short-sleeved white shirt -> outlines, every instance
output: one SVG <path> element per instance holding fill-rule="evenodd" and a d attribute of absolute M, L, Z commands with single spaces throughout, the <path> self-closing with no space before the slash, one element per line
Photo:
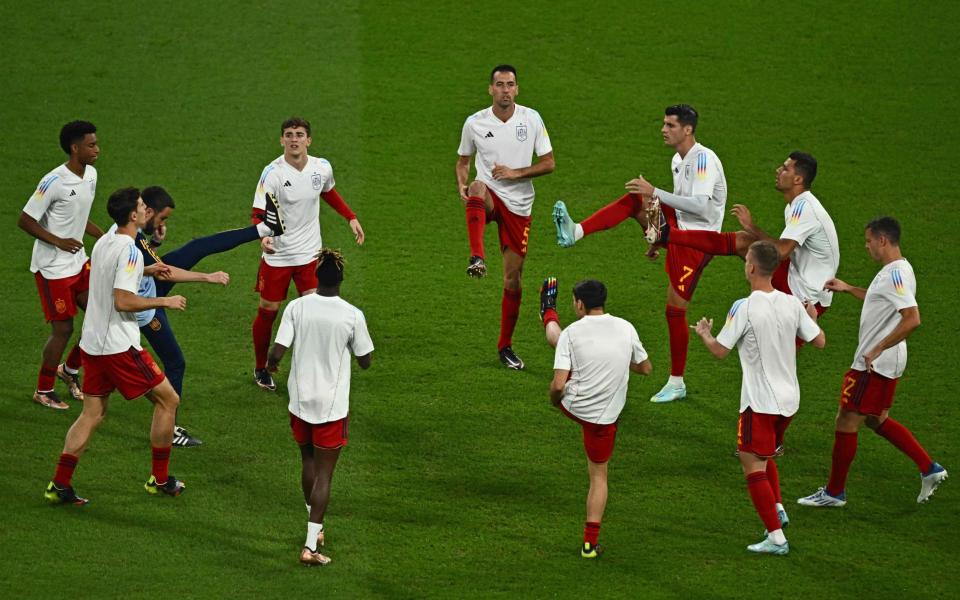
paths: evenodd
<path fill-rule="evenodd" d="M 682 159 L 678 152 L 672 157 L 671 168 L 674 185 L 673 193 L 678 196 L 691 197 L 701 195 L 709 197 L 706 215 L 701 216 L 677 209 L 676 214 L 679 228 L 683 230 L 701 230 L 720 231 L 725 213 L 725 206 L 727 198 L 727 186 L 722 164 L 714 152 L 697 142 Z"/>
<path fill-rule="evenodd" d="M 44 229 L 61 238 L 78 240 L 82 242 L 96 190 L 97 172 L 93 166 L 86 166 L 83 177 L 78 177 L 64 165 L 59 166 L 42 178 L 36 190 L 23 208 L 24 212 L 36 220 Z M 58 279 L 73 276 L 80 272 L 88 257 L 83 247 L 76 253 L 67 252 L 39 239 L 34 242 L 30 269 L 32 273 L 40 272 L 45 279 Z"/>
<path fill-rule="evenodd" d="M 836 229 L 830 216 L 816 197 L 808 190 L 796 196 L 786 207 L 784 212 L 785 228 L 779 238 L 793 240 L 798 243 L 791 254 L 788 272 L 788 284 L 793 294 L 802 300 L 812 300 L 826 307 L 831 306 L 833 292 L 824 289 L 824 284 L 835 276 L 839 265 L 840 251 Z"/>
<path fill-rule="evenodd" d="M 570 371 L 570 378 L 565 386 L 562 404 L 571 414 L 584 421 L 599 424 L 608 424 L 616 422 L 625 404 L 631 363 L 641 363 L 647 359 L 647 354 L 633 325 L 626 320 L 607 314 L 597 315 L 586 315 L 563 330 L 558 341 L 555 353 L 554 369 Z"/>
<path fill-rule="evenodd" d="M 862 308 L 859 331 L 859 342 L 851 368 L 865 372 L 866 367 L 863 355 L 874 347 L 894 330 L 902 318 L 899 310 L 918 306 L 916 299 L 916 279 L 911 265 L 907 260 L 901 258 L 886 265 L 879 271 L 867 290 Z M 907 358 L 907 345 L 905 339 L 896 345 L 883 351 L 872 364 L 873 370 L 884 377 L 893 378 L 901 377 L 905 369 Z"/>
<path fill-rule="evenodd" d="M 107 233 L 97 241 L 91 254 L 90 285 L 86 311 L 84 317 L 80 345 L 83 351 L 91 355 L 107 355 L 125 352 L 132 347 L 137 350 L 141 349 L 136 313 L 116 311 L 114 303 L 114 289 L 124 290 L 136 294 L 143 274 L 143 259 L 132 237 L 116 233 Z"/>
<path fill-rule="evenodd" d="M 491 106 L 468 117 L 463 126 L 458 154 L 463 157 L 476 154 L 475 163 L 478 180 L 494 191 L 512 213 L 522 216 L 530 216 L 534 199 L 534 188 L 530 178 L 511 181 L 497 181 L 491 175 L 496 163 L 515 169 L 531 167 L 534 152 L 538 157 L 552 152 L 552 147 L 542 119 L 536 110 L 516 104 L 513 115 L 505 123 L 496 117 Z"/>
<path fill-rule="evenodd" d="M 800 300 L 776 290 L 772 292 L 754 291 L 746 298 L 737 300 L 729 311 L 725 325 L 716 338 L 719 343 L 729 349 L 737 347 L 743 373 L 741 392 L 740 413 L 750 408 L 757 413 L 791 416 L 799 409 L 800 392 L 796 371 L 796 336 L 808 342 L 819 336 L 820 329 L 816 322 L 809 316 Z"/>
<path fill-rule="evenodd" d="M 252 205 L 256 210 L 265 208 L 265 193 L 269 192 L 277 198 L 286 228 L 284 234 L 273 238 L 275 254 L 263 254 L 264 261 L 271 266 L 299 266 L 312 262 L 322 246 L 321 229 L 319 221 L 320 194 L 330 191 L 335 185 L 332 167 L 326 159 L 309 156 L 305 168 L 301 171 L 287 162 L 282 155 L 264 168 L 258 183 Z"/>
<path fill-rule="evenodd" d="M 318 424 L 342 419 L 348 415 L 352 356 L 363 356 L 375 350 L 362 311 L 339 297 L 327 297 L 313 293 L 293 300 L 285 307 L 275 342 L 292 349 L 292 360 L 288 380 L 289 412 L 308 423 Z"/>

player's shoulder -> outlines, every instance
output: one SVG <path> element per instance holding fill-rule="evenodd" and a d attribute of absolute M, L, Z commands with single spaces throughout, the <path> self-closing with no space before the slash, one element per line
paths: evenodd
<path fill-rule="evenodd" d="M 283 154 L 277 158 L 273 160 L 266 164 L 262 170 L 261 178 L 265 178 L 269 174 L 282 168 L 283 162 Z"/>
<path fill-rule="evenodd" d="M 717 154 L 711 149 L 698 142 L 694 149 L 695 157 L 697 161 L 721 163 Z"/>
<path fill-rule="evenodd" d="M 516 106 L 516 110 L 520 116 L 525 118 L 529 120 L 536 120 L 542 123 L 542 117 L 538 111 L 530 107 L 518 104 Z"/>
<path fill-rule="evenodd" d="M 480 121 L 488 117 L 492 114 L 492 107 L 486 107 L 468 116 L 465 120 L 465 125 L 475 121 Z"/>
<path fill-rule="evenodd" d="M 42 194 L 48 191 L 56 184 L 63 181 L 65 174 L 69 172 L 65 164 L 61 164 L 50 171 L 43 176 L 38 183 L 37 192 Z"/>
<path fill-rule="evenodd" d="M 733 302 L 727 314 L 727 321 L 729 321 L 736 317 L 737 314 L 744 310 L 748 309 L 751 298 L 753 294 L 750 296 L 738 299 Z"/>
<path fill-rule="evenodd" d="M 85 168 L 84 175 L 83 179 L 88 181 L 92 180 L 96 180 L 98 176 L 98 173 L 96 169 L 93 165 L 87 165 Z"/>
<path fill-rule="evenodd" d="M 313 156 L 312 155 L 308 157 L 309 166 L 316 170 L 332 170 L 332 165 L 326 158 Z"/>

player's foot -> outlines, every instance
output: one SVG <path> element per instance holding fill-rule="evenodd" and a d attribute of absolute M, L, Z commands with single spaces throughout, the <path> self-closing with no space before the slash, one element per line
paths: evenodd
<path fill-rule="evenodd" d="M 540 311 L 539 311 L 541 322 L 547 310 L 556 310 L 556 304 L 558 287 L 558 283 L 556 277 L 549 277 L 544 280 L 540 290 Z"/>
<path fill-rule="evenodd" d="M 86 504 L 90 501 L 85 498 L 79 497 L 71 486 L 61 488 L 52 481 L 48 485 L 44 494 L 44 498 L 51 503 L 56 504 L 71 504 L 80 506 Z"/>
<path fill-rule="evenodd" d="M 758 543 L 746 546 L 750 552 L 778 555 L 785 555 L 789 553 L 789 546 L 788 542 L 785 542 L 781 545 L 773 542 L 767 538 Z"/>
<path fill-rule="evenodd" d="M 668 382 L 659 392 L 650 398 L 650 401 L 656 403 L 664 403 L 682 399 L 686 397 L 686 389 L 684 384 L 676 386 Z"/>
<path fill-rule="evenodd" d="M 271 230 L 273 236 L 277 236 L 282 235 L 285 231 L 285 223 L 280 212 L 280 208 L 278 200 L 270 192 L 266 192 L 265 197 L 264 222 Z"/>
<path fill-rule="evenodd" d="M 581 548 L 581 557 L 586 558 L 594 559 L 599 557 L 603 552 L 603 546 L 599 544 L 593 545 L 588 542 L 584 542 Z"/>
<path fill-rule="evenodd" d="M 560 247 L 568 248 L 573 246 L 576 242 L 575 236 L 576 226 L 569 214 L 563 201 L 558 201 L 554 204 L 552 215 L 554 223 L 556 227 L 557 242 Z"/>
<path fill-rule="evenodd" d="M 165 483 L 161 484 L 157 482 L 155 477 L 152 474 L 149 479 L 143 486 L 148 493 L 156 495 L 160 493 L 175 497 L 180 495 L 185 488 L 185 484 L 181 481 L 177 480 L 174 476 L 170 475 Z"/>
<path fill-rule="evenodd" d="M 301 552 L 299 560 L 302 565 L 309 566 L 323 566 L 328 564 L 333 561 L 331 558 L 320 553 L 319 550 L 313 551 L 306 547 L 304 547 Z"/>
<path fill-rule="evenodd" d="M 655 197 L 650 199 L 646 212 L 648 225 L 645 230 L 645 238 L 650 244 L 665 243 L 665 239 L 661 242 L 662 231 L 667 225 L 665 218 L 663 216 L 659 198 Z"/>
<path fill-rule="evenodd" d="M 930 471 L 926 474 L 922 475 L 921 480 L 922 484 L 920 493 L 917 499 L 917 503 L 923 503 L 929 500 L 936 490 L 942 481 L 948 477 L 948 473 L 939 463 L 933 462 Z"/>
<path fill-rule="evenodd" d="M 846 504 L 845 493 L 841 492 L 838 496 L 834 496 L 828 493 L 824 487 L 820 487 L 815 493 L 797 500 L 798 504 L 806 506 L 823 507 L 841 507 Z"/>
<path fill-rule="evenodd" d="M 179 426 L 175 426 L 174 431 L 174 435 L 172 443 L 173 446 L 186 447 L 194 447 L 202 445 L 202 441 L 190 435 L 187 430 Z"/>
<path fill-rule="evenodd" d="M 523 361 L 516 355 L 511 346 L 507 346 L 499 350 L 499 356 L 502 363 L 508 368 L 516 370 L 521 370 L 525 367 Z"/>
<path fill-rule="evenodd" d="M 70 408 L 69 405 L 62 401 L 58 396 L 55 391 L 43 392 L 36 391 L 33 396 L 33 401 L 44 406 L 54 409 L 61 410 L 65 410 Z"/>
<path fill-rule="evenodd" d="M 267 369 L 263 368 L 264 369 L 256 369 L 254 375 L 255 382 L 259 387 L 271 391 L 276 391 L 276 385 L 271 375 Z"/>
<path fill-rule="evenodd" d="M 61 381 L 67 385 L 70 394 L 73 399 L 77 401 L 82 401 L 83 399 L 80 383 L 79 373 L 70 374 L 65 369 L 65 363 L 61 363 L 57 368 L 57 376 Z"/>
<path fill-rule="evenodd" d="M 467 275 L 479 279 L 485 277 L 487 273 L 487 268 L 483 257 L 474 255 L 470 257 L 469 264 L 466 270 Z"/>

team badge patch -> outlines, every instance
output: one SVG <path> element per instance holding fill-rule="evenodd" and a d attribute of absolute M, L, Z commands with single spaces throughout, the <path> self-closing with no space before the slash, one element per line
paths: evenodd
<path fill-rule="evenodd" d="M 312 186 L 314 190 L 322 190 L 323 180 L 322 175 L 318 174 L 312 174 Z"/>
<path fill-rule="evenodd" d="M 55 302 L 55 308 L 56 312 L 61 314 L 66 312 L 66 305 L 63 299 L 58 298 Z"/>
<path fill-rule="evenodd" d="M 684 179 L 688 181 L 691 179 L 691 168 L 689 164 L 686 164 L 684 168 Z"/>
<path fill-rule="evenodd" d="M 523 142 L 527 140 L 528 134 L 528 129 L 526 125 L 521 124 L 516 126 L 516 136 L 518 141 Z"/>

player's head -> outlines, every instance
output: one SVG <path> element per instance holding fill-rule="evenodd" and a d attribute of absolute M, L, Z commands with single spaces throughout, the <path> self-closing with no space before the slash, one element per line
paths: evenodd
<path fill-rule="evenodd" d="M 284 155 L 294 159 L 299 158 L 306 153 L 312 142 L 311 133 L 311 126 L 308 120 L 298 117 L 293 117 L 284 121 L 281 126 L 281 144 L 284 149 Z"/>
<path fill-rule="evenodd" d="M 893 250 L 898 253 L 900 244 L 901 226 L 897 220 L 889 216 L 883 216 L 871 220 L 865 227 L 865 244 L 869 254 L 875 260 L 882 261 L 888 251 Z"/>
<path fill-rule="evenodd" d="M 159 186 L 150 186 L 143 189 L 141 195 L 146 207 L 147 217 L 147 222 L 143 229 L 146 234 L 152 234 L 155 230 L 166 222 L 175 207 L 174 201 L 167 191 L 163 188 Z"/>
<path fill-rule="evenodd" d="M 780 263 L 779 252 L 776 245 L 769 241 L 756 241 L 750 245 L 745 260 L 745 273 L 748 280 L 752 277 L 766 278 L 770 278 L 777 269 Z"/>
<path fill-rule="evenodd" d="M 817 161 L 811 154 L 794 150 L 789 156 L 777 169 L 777 178 L 776 189 L 781 192 L 796 189 L 809 190 L 817 173 Z"/>
<path fill-rule="evenodd" d="M 582 280 L 574 285 L 573 289 L 574 305 L 576 313 L 580 317 L 592 310 L 597 308 L 602 309 L 604 308 L 607 295 L 607 290 L 604 284 L 597 280 Z"/>
<path fill-rule="evenodd" d="M 328 248 L 322 248 L 317 257 L 318 265 L 317 263 L 316 273 L 318 280 L 319 288 L 324 288 L 328 290 L 334 290 L 338 289 L 344 277 L 344 257 L 340 251 Z"/>
<path fill-rule="evenodd" d="M 698 122 L 698 113 L 693 107 L 687 104 L 679 104 L 668 106 L 665 110 L 663 124 L 661 131 L 664 141 L 667 145 L 676 146 L 680 144 L 687 138 L 694 136 Z"/>
<path fill-rule="evenodd" d="M 72 157 L 76 155 L 81 164 L 86 165 L 93 164 L 97 159 L 100 151 L 97 140 L 95 125 L 89 122 L 77 120 L 67 123 L 61 129 L 59 138 L 61 147 L 66 154 Z"/>
<path fill-rule="evenodd" d="M 119 189 L 112 193 L 107 202 L 107 212 L 120 228 L 134 222 L 138 228 L 143 227 L 146 221 L 146 208 L 138 189 L 133 187 Z"/>
<path fill-rule="evenodd" d="M 489 93 L 493 99 L 494 104 L 501 109 L 508 109 L 514 104 L 518 91 L 516 71 L 512 65 L 502 64 L 493 68 L 490 76 Z"/>

